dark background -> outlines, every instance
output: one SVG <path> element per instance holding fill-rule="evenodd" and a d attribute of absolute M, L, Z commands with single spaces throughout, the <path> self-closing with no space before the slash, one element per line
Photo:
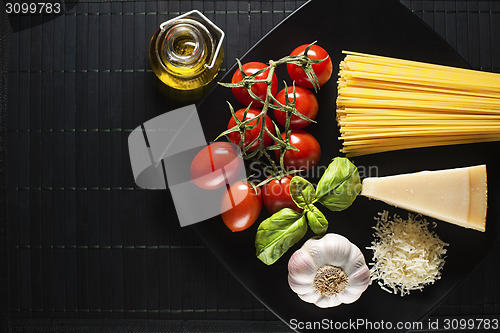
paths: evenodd
<path fill-rule="evenodd" d="M 266 33 L 305 1 L 65 1 L 60 15 L 6 15 L 2 3 L 0 45 L 2 71 L 0 97 L 2 191 L 0 235 L 0 287 L 1 327 L 4 331 L 85 332 L 89 331 L 130 332 L 288 332 L 286 328 L 233 278 L 189 228 L 180 228 L 174 212 L 160 209 L 173 205 L 168 190 L 162 196 L 135 187 L 129 164 L 127 142 L 128 133 L 141 123 L 178 106 L 157 93 L 159 84 L 149 66 L 146 50 L 151 36 L 161 22 L 192 9 L 198 9 L 226 32 L 225 57 L 221 75 Z M 401 1 L 407 7 L 453 46 L 472 68 L 500 73 L 500 1 Z M 432 318 L 484 318 L 499 314 L 500 249 L 498 245 L 442 304 L 430 314 Z"/>

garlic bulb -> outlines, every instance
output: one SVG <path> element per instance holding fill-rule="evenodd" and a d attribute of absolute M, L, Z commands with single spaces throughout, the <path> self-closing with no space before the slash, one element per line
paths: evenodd
<path fill-rule="evenodd" d="M 301 249 L 297 250 L 291 257 L 288 264 L 288 281 L 291 288 L 305 302 L 313 303 L 319 307 L 324 308 L 337 306 L 343 303 L 351 303 L 357 300 L 370 284 L 370 273 L 362 253 L 359 248 L 343 236 L 331 233 L 319 238 L 312 238 L 305 242 Z"/>

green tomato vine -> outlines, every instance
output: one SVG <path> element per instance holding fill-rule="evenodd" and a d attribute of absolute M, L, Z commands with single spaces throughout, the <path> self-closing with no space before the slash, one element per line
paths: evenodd
<path fill-rule="evenodd" d="M 313 85 L 315 91 L 317 92 L 320 87 L 317 77 L 312 67 L 315 64 L 322 62 L 327 59 L 315 60 L 310 59 L 307 54 L 310 49 L 316 42 L 313 42 L 307 46 L 303 54 L 298 56 L 286 56 L 276 61 L 272 60 L 268 62 L 269 66 L 249 75 L 244 72 L 241 62 L 237 59 L 237 63 L 242 76 L 242 81 L 234 83 L 225 83 L 219 82 L 219 84 L 227 88 L 244 87 L 252 98 L 264 104 L 261 111 L 255 118 L 246 119 L 247 113 L 251 107 L 252 103 L 246 107 L 242 120 L 239 120 L 235 114 L 233 106 L 228 102 L 229 109 L 236 125 L 220 134 L 216 139 L 217 140 L 224 136 L 237 131 L 240 133 L 240 141 L 239 146 L 241 150 L 242 156 L 246 160 L 260 160 L 264 157 L 269 165 L 272 169 L 272 176 L 258 184 L 257 187 L 261 186 L 274 179 L 299 172 L 301 170 L 286 170 L 284 163 L 284 156 L 287 150 L 293 150 L 298 151 L 299 149 L 290 143 L 291 131 L 289 127 L 292 114 L 310 122 L 316 122 L 297 111 L 296 104 L 295 83 L 293 83 L 293 102 L 288 98 L 288 94 L 285 94 L 285 104 L 280 103 L 273 95 L 271 90 L 273 77 L 276 67 L 285 64 L 294 64 L 301 67 Z M 275 132 L 270 131 L 265 124 L 270 109 L 274 109 L 282 111 L 286 113 L 286 122 L 284 131 L 285 137 L 283 138 L 280 130 L 276 123 L 271 119 Z M 265 100 L 261 100 L 251 89 L 255 83 L 265 83 L 267 86 Z M 262 124 L 259 134 L 251 143 L 245 145 L 245 131 L 256 128 L 260 124 Z M 265 147 L 263 138 L 265 134 L 269 135 L 276 144 Z M 280 150 L 279 166 L 269 153 L 275 150 Z M 268 71 L 267 77 L 263 79 L 255 78 L 266 71 Z M 250 152 L 249 148 L 253 146 L 258 140 L 259 143 L 258 148 Z M 284 82 L 286 92 L 288 88 L 286 82 Z M 255 124 L 249 124 L 255 121 Z"/>

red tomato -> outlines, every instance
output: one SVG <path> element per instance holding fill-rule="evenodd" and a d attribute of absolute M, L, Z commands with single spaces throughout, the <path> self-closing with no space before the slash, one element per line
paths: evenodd
<path fill-rule="evenodd" d="M 237 149 L 234 145 L 228 142 L 217 142 L 209 145 L 201 150 L 194 158 L 191 164 L 190 171 L 192 182 L 199 187 L 207 190 L 220 188 L 240 177 L 244 167 L 242 159 L 238 154 Z"/>
<path fill-rule="evenodd" d="M 317 77 L 320 86 L 324 85 L 331 77 L 333 69 L 332 61 L 328 53 L 321 47 L 315 44 L 309 50 L 307 54 L 309 59 L 316 60 L 321 60 L 327 58 L 327 59 L 317 64 L 311 65 Z M 299 66 L 294 64 L 288 63 L 287 66 L 287 70 L 291 78 L 299 85 L 308 88 L 313 88 L 313 85 L 307 77 L 303 69 Z M 305 50 L 308 45 L 304 44 L 292 51 L 291 56 L 296 56 L 303 55 Z"/>
<path fill-rule="evenodd" d="M 287 170 L 307 170 L 317 165 L 321 156 L 321 149 L 319 143 L 312 135 L 305 131 L 301 130 L 291 130 L 290 144 L 299 149 L 299 151 L 289 150 L 286 151 L 284 157 L 284 165 Z M 280 157 L 280 150 L 275 150 L 275 155 L 278 160 Z M 283 133 L 282 138 L 286 138 L 285 133 Z"/>
<path fill-rule="evenodd" d="M 268 183 L 263 186 L 262 191 L 262 197 L 265 205 L 269 213 L 273 214 L 284 208 L 290 208 L 298 212 L 302 212 L 302 209 L 298 207 L 292 199 L 289 188 L 292 176 L 287 176 L 280 179 L 274 179 Z"/>
<path fill-rule="evenodd" d="M 250 122 L 248 125 L 250 126 L 254 126 L 258 120 L 259 124 L 255 128 L 246 130 L 244 144 L 246 148 L 258 137 L 262 127 L 262 123 L 261 119 Z M 238 146 L 240 143 L 241 136 L 239 132 L 228 133 L 229 140 L 233 143 Z M 261 111 L 258 109 L 250 108 L 247 113 L 246 119 L 254 118 L 259 115 Z M 265 133 L 263 137 L 263 141 L 264 146 L 269 146 L 273 141 L 272 137 L 269 134 Z M 268 115 L 266 118 L 266 126 L 273 134 L 275 133 L 273 123 Z M 235 112 L 236 117 L 242 121 L 245 109 L 241 109 Z M 257 140 L 247 151 L 253 151 L 259 147 L 260 142 Z M 236 125 L 236 122 L 232 116 L 228 124 L 228 130 Z"/>
<path fill-rule="evenodd" d="M 221 202 L 221 215 L 224 222 L 228 228 L 234 232 L 244 230 L 250 227 L 257 219 L 260 214 L 262 206 L 262 201 L 260 189 L 255 190 L 248 182 L 238 181 L 227 188 L 227 190 L 223 196 Z"/>
<path fill-rule="evenodd" d="M 295 104 L 297 111 L 312 120 L 314 120 L 318 112 L 318 108 L 319 108 L 317 100 L 314 94 L 310 90 L 297 86 L 295 88 L 295 97 L 296 95 Z M 290 129 L 300 129 L 305 127 L 311 123 L 293 114 L 290 120 Z M 285 127 L 286 124 L 286 112 L 274 109 L 274 115 L 278 123 Z M 285 105 L 285 88 L 277 94 L 276 98 L 281 104 Z M 292 102 L 294 102 L 293 87 L 288 87 L 287 92 L 288 99 Z"/>
<path fill-rule="evenodd" d="M 247 106 L 252 102 L 252 107 L 261 107 L 264 105 L 262 103 L 257 101 L 251 97 L 245 87 L 234 87 L 232 91 L 237 100 L 244 105 Z M 243 65 L 242 67 L 245 74 L 249 75 L 253 74 L 262 69 L 268 67 L 266 64 L 259 62 L 250 62 Z M 267 83 L 254 83 L 251 89 L 253 93 L 263 100 L 265 100 L 267 93 Z M 273 96 L 276 94 L 278 87 L 278 81 L 276 76 L 277 75 L 273 73 L 271 88 L 271 92 Z M 232 83 L 236 83 L 242 81 L 243 77 L 239 68 L 234 74 L 232 78 Z M 256 79 L 267 79 L 268 74 L 270 70 L 267 70 L 262 73 L 256 76 Z"/>

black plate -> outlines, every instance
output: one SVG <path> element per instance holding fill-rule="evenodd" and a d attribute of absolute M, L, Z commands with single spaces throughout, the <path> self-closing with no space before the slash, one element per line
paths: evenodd
<path fill-rule="evenodd" d="M 408 322 L 422 320 L 475 266 L 487 253 L 499 237 L 500 179 L 495 170 L 500 170 L 499 143 L 489 143 L 408 150 L 360 157 L 353 159 L 363 176 L 376 176 L 486 164 L 488 169 L 489 201 L 487 231 L 483 233 L 440 222 L 435 230 L 444 241 L 450 243 L 447 260 L 441 279 L 435 284 L 403 298 L 385 292 L 376 284 L 371 285 L 356 303 L 323 310 L 300 300 L 287 284 L 287 263 L 292 253 L 314 234 L 310 232 L 272 266 L 266 266 L 255 257 L 254 238 L 258 223 L 246 231 L 232 234 L 219 217 L 192 226 L 207 245 L 244 286 L 248 288 L 257 298 L 287 324 L 293 319 L 300 321 L 320 321 L 324 319 L 340 322 L 361 319 L 372 321 Z M 339 155 L 340 145 L 335 117 L 336 81 L 339 62 L 343 59 L 342 50 L 356 51 L 462 67 L 468 66 L 446 42 L 397 1 L 311 1 L 277 27 L 244 56 L 242 62 L 276 60 L 290 53 L 296 46 L 317 40 L 331 55 L 335 67 L 333 77 L 319 92 L 320 111 L 317 118 L 318 123 L 307 128 L 320 142 L 322 149 L 322 165 L 327 165 L 332 158 Z M 385 208 L 392 213 L 406 214 L 382 203 L 359 197 L 351 207 L 344 212 L 334 213 L 322 209 L 330 222 L 329 232 L 341 233 L 363 250 L 367 262 L 371 261 L 371 252 L 365 249 L 372 240 L 373 217 Z M 226 99 L 235 106 L 239 105 L 228 88 L 217 87 L 199 105 L 198 109 L 207 140 L 212 140 L 226 128 L 229 115 Z M 284 68 L 278 68 L 278 79 L 290 81 Z M 234 66 L 222 81 L 229 82 L 236 68 Z M 259 221 L 268 216 L 263 212 Z"/>

